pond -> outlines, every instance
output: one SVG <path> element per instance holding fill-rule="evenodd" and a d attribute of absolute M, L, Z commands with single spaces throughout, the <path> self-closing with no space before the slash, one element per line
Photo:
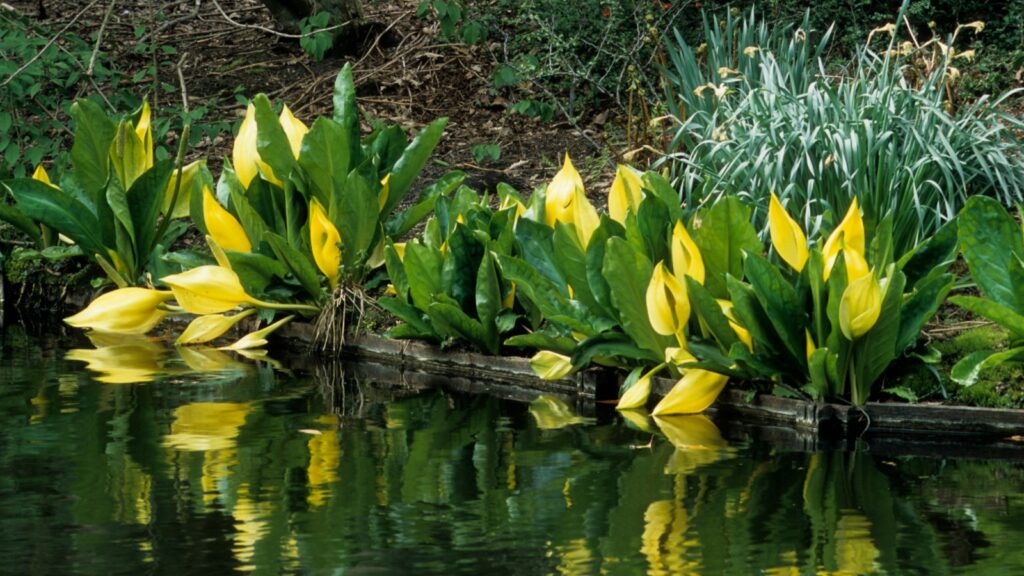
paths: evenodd
<path fill-rule="evenodd" d="M 803 453 L 742 439 L 725 440 L 714 422 L 700 416 L 664 421 L 664 433 L 624 420 L 609 410 L 584 418 L 553 397 L 527 404 L 438 388 L 415 391 L 394 384 L 344 376 L 346 365 L 297 362 L 303 369 L 275 370 L 268 359 L 248 360 L 218 352 L 187 351 L 181 354 L 147 342 L 88 342 L 70 338 L 32 337 L 18 326 L 3 332 L 0 377 L 0 568 L 21 574 L 224 573 L 369 574 L 1020 574 L 1024 560 L 1024 465 L 1020 462 L 873 455 L 870 451 Z"/>

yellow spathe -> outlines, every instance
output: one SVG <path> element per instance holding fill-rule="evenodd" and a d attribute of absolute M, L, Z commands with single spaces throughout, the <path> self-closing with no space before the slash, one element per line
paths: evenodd
<path fill-rule="evenodd" d="M 797 272 L 801 272 L 808 258 L 808 251 L 806 237 L 800 226 L 785 210 L 774 193 L 770 196 L 769 213 L 769 228 L 772 244 L 780 258 Z"/>
<path fill-rule="evenodd" d="M 328 217 L 320 203 L 315 198 L 311 204 L 310 223 L 310 244 L 314 259 L 318 268 L 326 277 L 332 290 L 337 287 L 341 262 L 340 233 Z"/>
<path fill-rule="evenodd" d="M 172 297 L 171 292 L 135 287 L 128 287 L 114 290 L 97 297 L 82 311 L 63 320 L 72 327 L 122 334 L 144 334 L 153 328 L 169 313 L 158 306 Z"/>
<path fill-rule="evenodd" d="M 636 214 L 642 198 L 642 179 L 640 173 L 627 165 L 621 164 L 617 166 L 616 175 L 608 195 L 608 213 L 610 217 L 620 223 L 624 224 L 628 213 Z"/>
<path fill-rule="evenodd" d="M 239 221 L 216 200 L 210 190 L 204 186 L 202 191 L 203 197 L 203 218 L 209 234 L 222 249 L 241 252 L 251 252 L 252 245 Z"/>
<path fill-rule="evenodd" d="M 653 410 L 652 414 L 656 415 L 679 414 L 696 414 L 702 412 L 710 406 L 721 392 L 728 380 L 727 376 L 701 369 L 686 369 L 683 376 Z"/>
<path fill-rule="evenodd" d="M 685 286 L 675 276 L 668 272 L 663 262 L 659 262 L 655 267 L 646 292 L 646 302 L 649 320 L 653 329 L 658 333 L 664 335 L 677 335 L 681 334 L 689 318 L 690 312 L 689 301 Z"/>

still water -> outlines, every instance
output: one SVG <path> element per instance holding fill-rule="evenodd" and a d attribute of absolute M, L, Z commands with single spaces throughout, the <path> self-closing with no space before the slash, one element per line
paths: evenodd
<path fill-rule="evenodd" d="M 31 337 L 15 326 L 3 333 L 0 377 L 0 572 L 16 574 L 227 574 L 235 572 L 317 574 L 930 574 L 1024 574 L 1024 464 L 1018 462 L 875 456 L 870 451 L 801 453 L 747 441 L 725 441 L 712 421 L 698 417 L 667 419 L 660 430 L 642 416 L 629 423 L 613 414 L 584 419 L 553 398 L 525 404 L 437 389 L 410 392 L 390 383 L 348 378 L 340 384 L 342 365 L 308 367 L 308 373 L 275 369 L 267 359 L 250 360 L 211 351 L 174 352 L 144 341 L 95 342 Z"/>

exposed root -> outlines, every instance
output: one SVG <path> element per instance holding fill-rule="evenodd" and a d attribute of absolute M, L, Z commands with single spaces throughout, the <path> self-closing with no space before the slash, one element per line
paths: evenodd
<path fill-rule="evenodd" d="M 369 299 L 361 287 L 357 285 L 339 285 L 332 295 L 331 299 L 323 308 L 314 325 L 314 335 L 312 347 L 324 352 L 339 352 L 344 347 L 347 337 L 360 331 L 365 314 Z"/>

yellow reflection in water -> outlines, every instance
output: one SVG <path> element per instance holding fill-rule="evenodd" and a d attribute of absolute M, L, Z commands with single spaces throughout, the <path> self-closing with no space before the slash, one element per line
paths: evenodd
<path fill-rule="evenodd" d="M 312 510 L 325 503 L 331 492 L 329 485 L 339 479 L 337 473 L 341 457 L 341 453 L 338 435 L 337 417 L 333 415 L 325 415 L 317 418 L 316 422 L 328 427 L 319 434 L 313 435 L 308 442 L 310 460 L 307 472 L 309 484 L 309 493 L 306 500 Z"/>
<path fill-rule="evenodd" d="M 594 419 L 578 416 L 563 400 L 550 396 L 542 395 L 529 404 L 529 410 L 536 421 L 539 429 L 559 429 L 567 426 L 592 422 Z"/>
<path fill-rule="evenodd" d="M 869 519 L 859 512 L 851 510 L 842 510 L 834 534 L 838 571 L 819 571 L 818 575 L 843 576 L 850 576 L 870 574 L 877 572 L 878 566 L 876 562 L 879 552 L 871 537 L 871 523 Z"/>
<path fill-rule="evenodd" d="M 689 521 L 686 509 L 681 499 L 683 493 L 677 493 L 677 500 L 657 500 L 648 505 L 644 515 L 644 529 L 641 539 L 641 550 L 648 562 L 648 575 L 672 575 L 699 574 L 700 562 L 689 558 L 688 551 L 699 548 L 700 544 L 697 540 L 686 538 Z"/>
<path fill-rule="evenodd" d="M 586 538 L 577 538 L 557 546 L 553 552 L 558 558 L 558 563 L 556 567 L 556 573 L 567 576 L 588 575 L 593 573 L 594 560 L 592 551 Z"/>
<path fill-rule="evenodd" d="M 164 446 L 184 452 L 202 452 L 203 460 L 201 482 L 204 503 L 210 504 L 224 493 L 223 484 L 230 476 L 238 461 L 236 445 L 237 436 L 251 409 L 251 403 L 196 402 L 178 407 L 174 412 L 174 420 L 171 425 L 171 433 L 164 438 Z"/>
<path fill-rule="evenodd" d="M 256 546 L 259 541 L 268 531 L 268 523 L 266 519 L 270 517 L 272 510 L 271 504 L 267 502 L 255 502 L 251 496 L 249 484 L 243 484 L 239 489 L 238 499 L 232 513 L 235 520 L 235 526 L 236 532 L 232 548 L 233 554 L 240 565 L 237 569 L 241 571 L 254 571 L 257 567 L 253 562 Z"/>
<path fill-rule="evenodd" d="M 67 352 L 66 359 L 87 363 L 87 368 L 100 374 L 94 379 L 100 382 L 112 384 L 129 384 L 150 382 L 165 372 L 165 357 L 167 352 L 164 347 L 142 336 L 90 333 L 89 337 L 96 349 L 73 349 Z"/>
<path fill-rule="evenodd" d="M 174 412 L 174 420 L 171 426 L 171 433 L 164 438 L 165 445 L 182 451 L 207 451 L 233 448 L 239 430 L 244 423 L 251 408 L 251 403 L 196 402 L 178 407 Z"/>
<path fill-rule="evenodd" d="M 673 416 L 653 417 L 654 421 L 676 449 L 666 465 L 666 474 L 689 474 L 703 466 L 733 457 L 735 452 L 729 448 L 728 442 L 723 439 L 719 430 L 711 420 L 702 415 Z"/>

